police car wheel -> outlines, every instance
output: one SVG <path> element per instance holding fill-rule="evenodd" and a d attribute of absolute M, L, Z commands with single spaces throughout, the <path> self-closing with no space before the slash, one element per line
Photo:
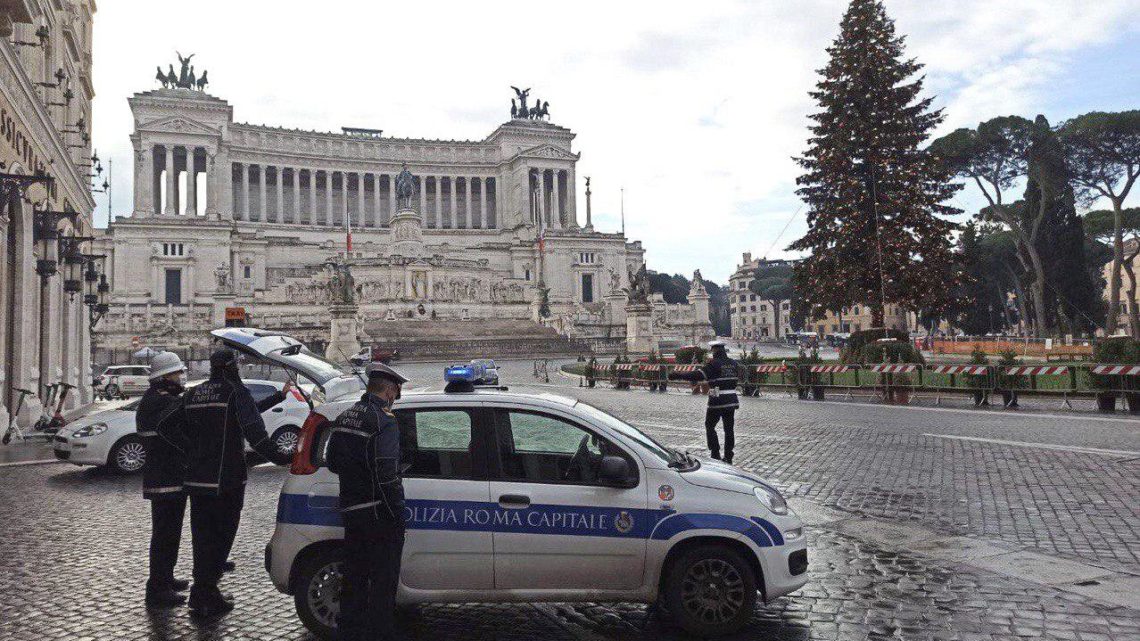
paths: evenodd
<path fill-rule="evenodd" d="M 673 620 L 685 630 L 697 636 L 709 636 L 729 634 L 742 628 L 751 617 L 755 603 L 757 590 L 756 578 L 750 565 L 740 554 L 727 547 L 711 545 L 697 547 L 682 554 L 671 566 L 666 583 L 665 603 Z"/>
<path fill-rule="evenodd" d="M 343 560 L 343 552 L 338 548 L 325 548 L 304 560 L 297 573 L 294 597 L 296 611 L 306 628 L 322 639 L 331 640 L 338 638 L 337 621 L 340 611 L 340 598 L 342 579 L 341 567 Z"/>
<path fill-rule="evenodd" d="M 120 440 L 114 445 L 108 458 L 109 465 L 116 472 L 122 474 L 134 474 L 140 472 L 145 465 L 147 453 L 146 447 L 137 436 L 129 435 Z"/>
<path fill-rule="evenodd" d="M 294 426 L 284 426 L 275 431 L 271 438 L 274 445 L 279 452 L 292 455 L 295 451 L 299 442 L 300 430 Z"/>

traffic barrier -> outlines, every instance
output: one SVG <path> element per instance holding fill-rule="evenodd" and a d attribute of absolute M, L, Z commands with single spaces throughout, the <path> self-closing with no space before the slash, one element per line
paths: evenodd
<path fill-rule="evenodd" d="M 673 373 L 692 374 L 700 370 L 700 365 L 694 364 L 682 364 L 670 366 Z M 701 382 L 690 382 L 691 390 L 691 394 L 701 394 L 707 392 L 707 383 Z"/>
<path fill-rule="evenodd" d="M 866 366 L 866 371 L 872 374 L 862 380 L 864 387 L 875 389 L 879 391 L 884 402 L 891 403 L 908 404 L 911 399 L 911 393 L 919 389 L 921 385 L 921 377 L 920 364 L 873 364 Z"/>
<path fill-rule="evenodd" d="M 1115 405 L 1115 396 L 1118 395 L 1123 399 L 1125 407 L 1130 413 L 1140 413 L 1140 365 L 1108 365 L 1100 364 L 1090 366 L 1090 373 L 1097 377 L 1107 377 L 1111 382 L 1106 384 L 1094 378 L 1089 381 L 1098 393 L 1098 405 L 1103 402 L 1100 398 L 1102 393 L 1108 393 L 1112 395 L 1108 400 L 1114 409 Z M 1107 406 L 1100 409 L 1109 409 Z"/>
<path fill-rule="evenodd" d="M 742 393 L 747 396 L 761 396 L 763 388 L 768 387 L 785 390 L 791 392 L 799 387 L 798 369 L 795 365 L 790 366 L 785 364 L 761 364 L 746 366 L 741 381 Z"/>
<path fill-rule="evenodd" d="M 805 398 L 809 389 L 814 400 L 825 400 L 825 388 L 845 389 L 845 398 L 849 400 L 852 396 L 852 390 L 861 387 L 860 371 L 862 367 L 858 365 L 811 364 L 799 366 L 798 371 L 799 394 L 801 398 Z"/>
<path fill-rule="evenodd" d="M 972 364 L 974 365 L 931 365 L 920 368 L 922 390 L 933 391 L 935 396 L 935 404 L 940 405 L 942 394 L 948 392 L 962 392 L 971 393 L 974 397 L 975 405 L 989 405 L 989 392 L 994 390 L 995 377 L 992 366 Z"/>
<path fill-rule="evenodd" d="M 611 379 L 615 389 L 629 389 L 635 378 L 636 364 L 630 363 L 614 364 Z"/>
<path fill-rule="evenodd" d="M 1077 368 L 1070 366 L 1015 366 L 1004 368 L 997 382 L 997 389 L 1012 395 L 1012 403 L 1006 406 L 1017 407 L 1016 398 L 1019 393 L 1040 394 L 1060 394 L 1062 398 L 1062 407 L 1073 409 L 1069 396 L 1078 391 L 1077 382 Z M 1083 368 L 1087 373 L 1087 368 Z"/>
<path fill-rule="evenodd" d="M 663 364 L 645 363 L 639 365 L 639 371 L 635 382 L 645 385 L 651 391 L 659 391 L 663 392 L 667 390 L 668 370 L 667 366 Z"/>

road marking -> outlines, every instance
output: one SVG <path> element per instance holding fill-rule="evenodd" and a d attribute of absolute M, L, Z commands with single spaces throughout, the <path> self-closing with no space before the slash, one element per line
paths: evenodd
<path fill-rule="evenodd" d="M 7 467 L 11 467 L 37 465 L 55 463 L 62 463 L 66 462 L 55 458 L 51 459 L 3 463 L 0 463 L 0 468 Z"/>
<path fill-rule="evenodd" d="M 972 441 L 993 444 L 1053 450 L 1077 453 L 1112 456 L 1135 457 L 1140 456 L 1140 452 L 1094 448 L 1027 442 L 954 435 L 925 433 L 923 436 L 948 439 Z"/>

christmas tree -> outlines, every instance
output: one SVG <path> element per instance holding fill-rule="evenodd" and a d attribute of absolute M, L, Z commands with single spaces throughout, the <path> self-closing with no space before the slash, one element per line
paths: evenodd
<path fill-rule="evenodd" d="M 930 109 L 932 98 L 920 98 L 922 79 L 914 77 L 923 65 L 903 57 L 904 38 L 895 34 L 894 25 L 879 0 L 853 0 L 842 21 L 840 34 L 828 51 L 830 59 L 812 96 L 822 109 L 813 115 L 808 151 L 798 161 L 806 173 L 797 180 L 799 196 L 809 205 L 808 232 L 789 248 L 811 252 L 796 268 L 797 286 L 815 315 L 861 303 L 871 308 L 875 327 L 883 327 L 883 302 L 931 314 L 944 314 L 959 280 L 951 233 L 957 226 L 941 217 L 958 213 L 958 209 L 943 204 L 961 187 L 950 183 L 949 171 L 922 147 L 943 117 L 940 111 Z"/>

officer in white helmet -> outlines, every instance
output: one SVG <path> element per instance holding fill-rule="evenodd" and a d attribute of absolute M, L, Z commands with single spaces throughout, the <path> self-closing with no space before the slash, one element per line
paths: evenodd
<path fill-rule="evenodd" d="M 725 342 L 719 339 L 708 342 L 711 353 L 710 359 L 698 371 L 691 374 L 678 373 L 671 376 L 696 382 L 705 381 L 709 387 L 705 423 L 708 448 L 712 457 L 718 459 L 722 458 L 720 444 L 716 430 L 717 423 L 723 423 L 724 441 L 723 461 L 732 464 L 734 452 L 734 424 L 735 412 L 739 405 L 737 390 L 740 368 L 739 364 L 728 356 Z"/>
<path fill-rule="evenodd" d="M 184 390 L 186 368 L 180 358 L 172 352 L 164 351 L 155 355 L 151 362 L 150 387 L 142 397 L 136 415 L 136 428 L 147 452 L 143 474 L 143 496 L 151 502 L 152 529 L 149 550 L 149 578 L 146 585 L 146 603 L 148 607 L 173 607 L 187 600 L 180 592 L 187 589 L 188 581 L 174 578 L 174 570 L 177 560 L 187 500 L 183 485 L 187 460 L 185 451 L 178 444 L 161 438 L 156 428 L 163 418 L 178 407 L 180 398 Z"/>

